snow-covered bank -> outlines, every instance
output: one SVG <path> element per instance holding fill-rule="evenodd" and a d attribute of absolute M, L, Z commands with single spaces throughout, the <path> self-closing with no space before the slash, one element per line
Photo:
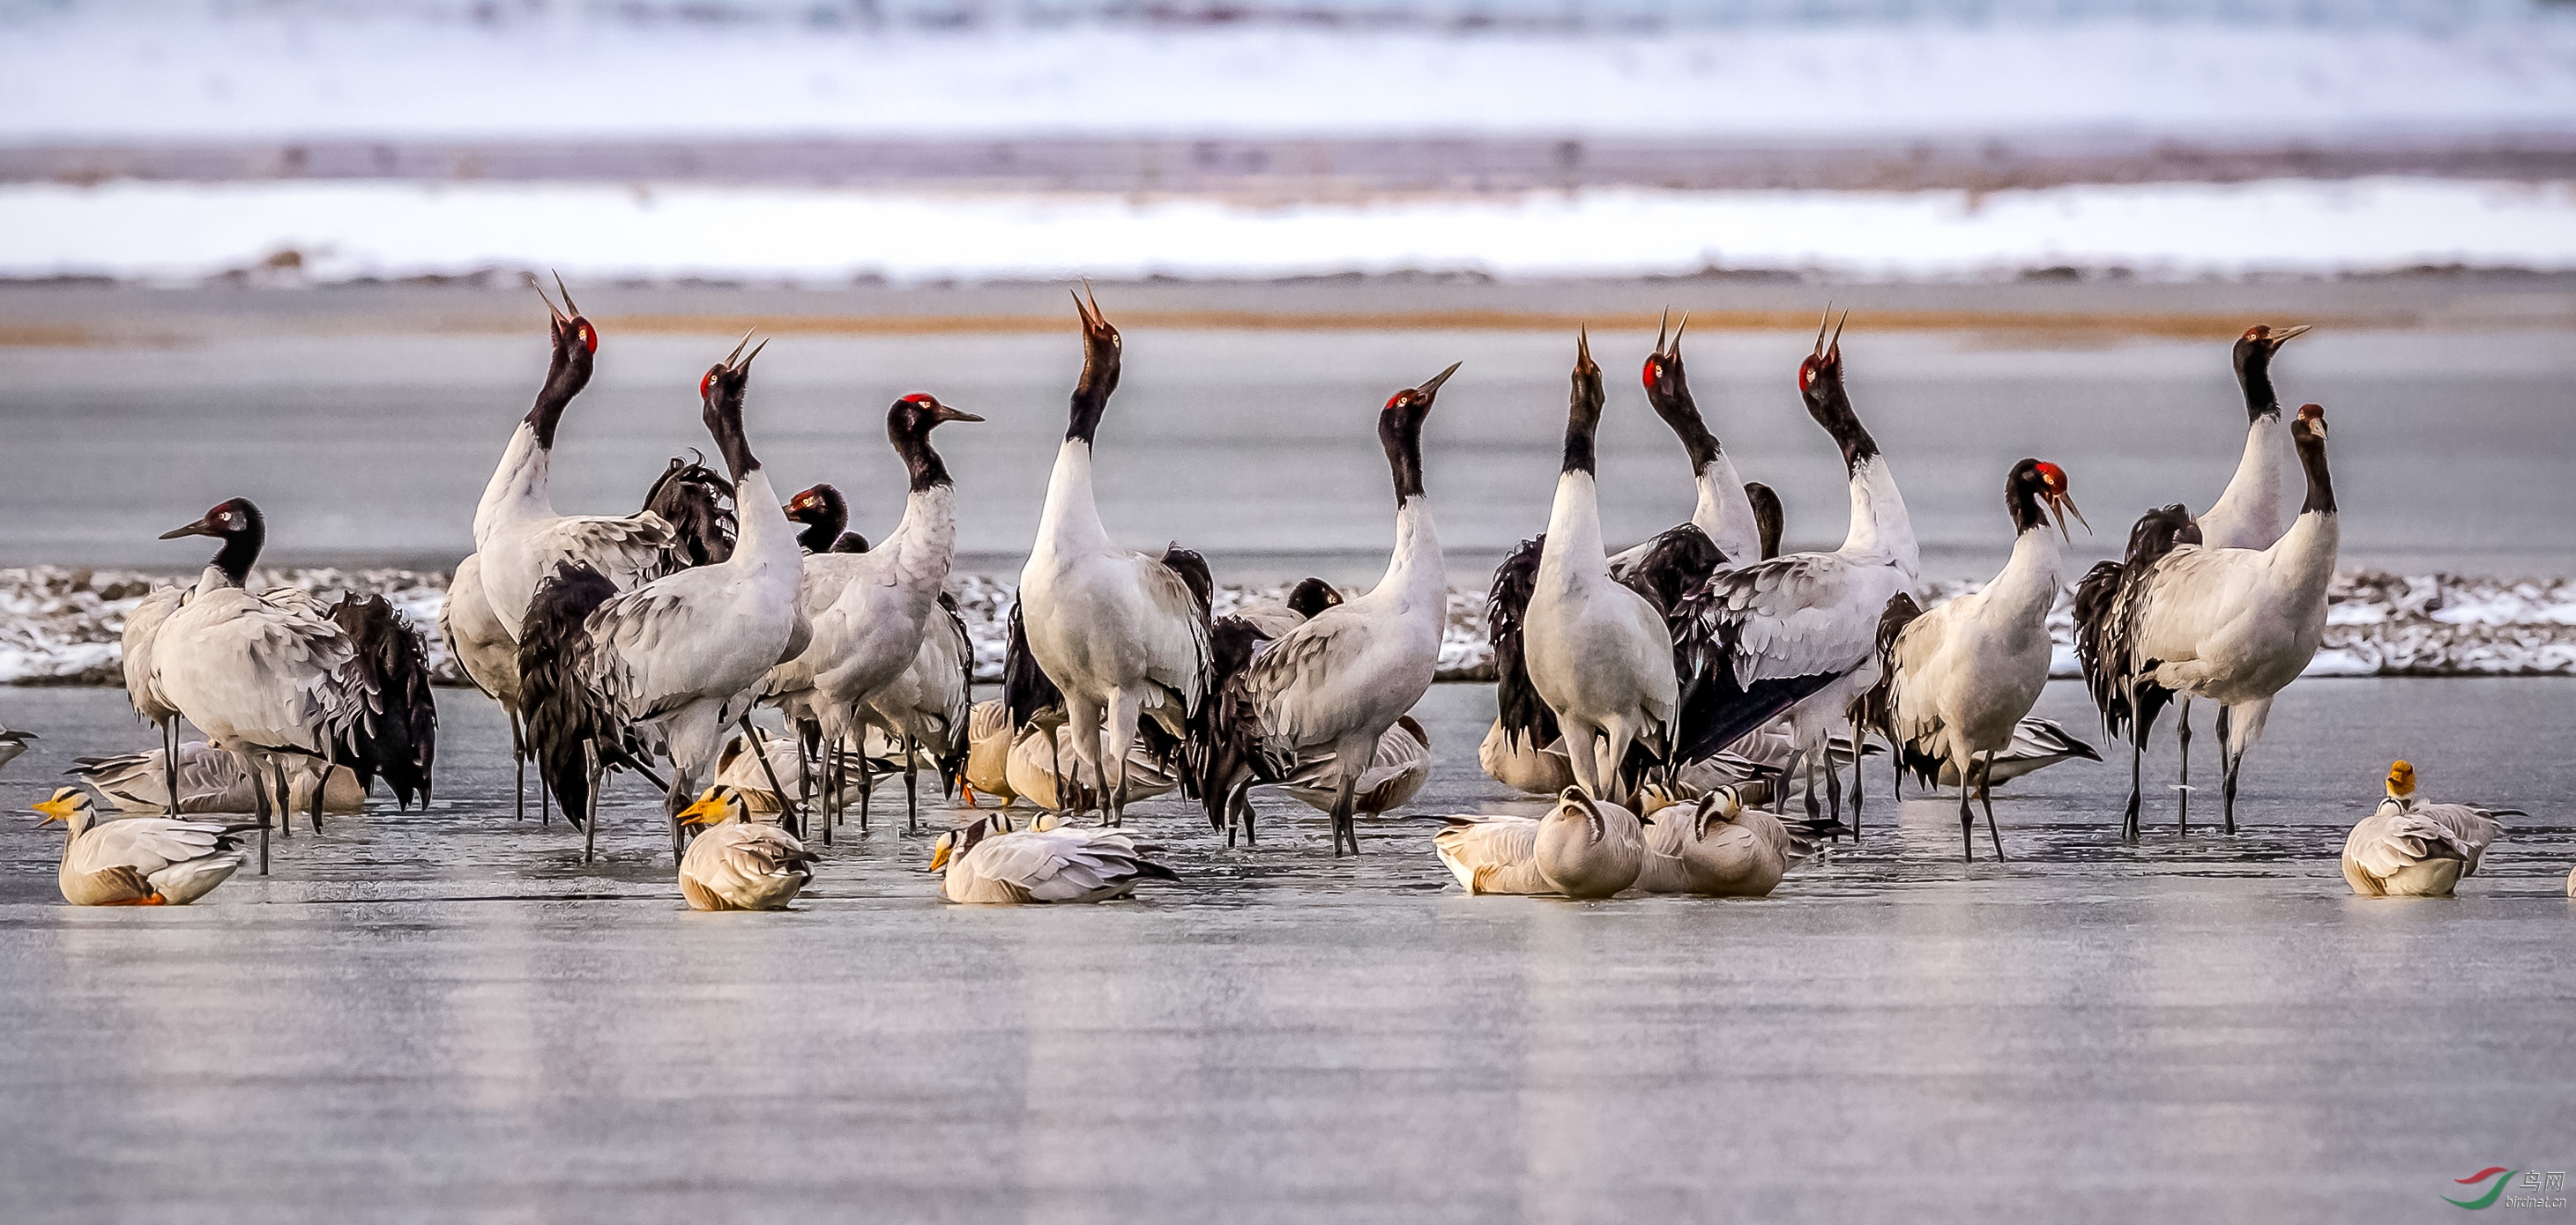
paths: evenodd
<path fill-rule="evenodd" d="M 551 267 L 581 278 L 740 278 L 824 284 L 876 276 L 899 282 L 1095 277 L 1259 278 L 1347 273 L 1478 272 L 1504 277 L 1680 275 L 1711 269 L 1809 270 L 1878 279 L 1972 276 L 2062 266 L 2129 270 L 2148 277 L 2381 271 L 2432 264 L 2551 270 L 2576 267 L 2576 186 L 2388 178 L 2351 181 L 2069 186 L 2000 192 L 1656 191 L 1612 188 L 1488 197 L 1411 197 L 1267 208 L 1202 197 L 1134 198 L 1074 193 L 951 194 L 818 189 L 516 184 L 309 183 L 22 185 L 0 188 L 0 276 L 77 275 L 188 281 L 239 270 L 291 264 L 294 276 L 325 281 Z"/>
<path fill-rule="evenodd" d="M 2307 671 L 2310 676 L 2576 675 L 2576 580 L 2511 580 L 2357 572 L 2340 575 L 2333 588 L 2323 648 Z M 121 684 L 119 638 L 127 614 L 163 577 L 128 571 L 36 567 L 0 570 L 0 684 Z M 382 593 L 430 637 L 433 672 L 442 683 L 465 684 L 435 629 L 447 575 L 414 571 L 317 569 L 264 570 L 253 575 L 253 587 L 286 585 L 330 596 L 343 592 Z M 951 582 L 975 641 L 977 680 L 996 683 L 1001 677 L 1007 612 L 1014 592 L 1007 578 L 967 574 Z M 1488 681 L 1493 677 L 1481 589 L 1455 588 L 1438 671 L 1442 681 Z M 2052 615 L 2051 630 L 2059 645 L 2053 674 L 2074 677 L 2069 592 Z M 1227 585 L 1220 588 L 1215 609 L 1222 616 L 1244 603 L 1285 599 L 1285 588 Z M 1922 593 L 1936 603 L 1974 589 L 1974 584 L 1954 584 Z"/>
<path fill-rule="evenodd" d="M 2305 21 L 2266 26 L 2237 20 L 1941 21 L 1561 34 L 1491 32 L 1476 34 L 1275 26 L 910 31 L 799 22 L 649 21 L 513 14 L 509 5 L 456 6 L 484 20 L 369 15 L 362 6 L 223 6 L 224 15 L 128 12 L 102 4 L 61 14 L 21 13 L 0 26 L 0 142 L 81 141 L 259 136 L 464 137 L 798 133 L 811 135 L 1520 133 L 1578 135 L 2014 132 L 2035 127 L 2284 137 L 2414 130 L 2495 132 L 2576 124 L 2576 21 L 2545 9 L 2428 32 L 2405 22 Z"/>

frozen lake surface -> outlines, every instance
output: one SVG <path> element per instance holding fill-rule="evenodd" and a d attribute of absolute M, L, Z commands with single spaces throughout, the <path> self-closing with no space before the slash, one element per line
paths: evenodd
<path fill-rule="evenodd" d="M 844 836 L 792 913 L 700 916 L 679 903 L 651 798 L 624 785 L 592 868 L 568 828 L 511 822 L 505 725 L 477 695 L 445 692 L 439 803 L 428 815 L 369 814 L 276 844 L 273 877 L 239 876 L 193 909 L 74 910 L 53 893 L 57 836 L 17 831 L 0 844 L 0 1110 L 20 1125 L 0 1157 L 0 1217 L 156 1221 L 949 1219 L 1144 1220 L 2431 1219 L 2469 1172 L 2576 1165 L 2571 790 L 2557 746 L 2576 688 L 2563 680 L 2306 681 L 2286 691 L 2246 777 L 2241 834 L 2174 833 L 2162 791 L 2142 846 L 2115 841 L 2123 769 L 2074 762 L 2025 779 L 1997 802 L 2013 863 L 1961 866 L 1948 803 L 1887 800 L 1884 759 L 1873 759 L 1867 837 L 1793 873 L 1767 901 L 1466 898 L 1430 856 L 1427 824 L 1376 823 L 1358 860 L 1329 859 L 1320 821 L 1281 800 L 1260 850 L 1228 852 L 1175 800 L 1136 809 L 1183 879 L 1104 908 L 966 909 L 936 902 L 922 836 Z M 2333 857 L 2396 755 L 2418 762 L 2429 794 L 2529 808 L 2455 901 L 2365 901 L 2349 896 Z M 36 800 L 72 755 L 148 744 L 115 690 L 10 690 L 6 722 L 45 736 L 0 785 L 11 809 Z M 1439 769 L 1417 812 L 1512 806 L 1472 761 L 1492 704 L 1485 686 L 1439 686 L 1424 703 Z M 2080 689 L 2056 684 L 2039 712 L 2091 728 Z"/>

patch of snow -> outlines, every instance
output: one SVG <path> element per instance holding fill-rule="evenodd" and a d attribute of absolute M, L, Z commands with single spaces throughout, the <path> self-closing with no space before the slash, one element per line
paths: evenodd
<path fill-rule="evenodd" d="M 20 142 L 323 136 L 471 138 L 787 134 L 845 136 L 1352 134 L 1712 135 L 1990 133 L 2040 128 L 2243 137 L 2251 120 L 2266 138 L 2379 131 L 2561 129 L 2576 115 L 2576 22 L 2533 17 L 2469 22 L 2433 36 L 2399 23 L 2360 25 L 2323 20 L 2264 26 L 2232 20 L 1899 23 L 1579 33 L 1401 31 L 1299 27 L 989 29 L 945 32 L 779 22 L 654 22 L 544 18 L 449 22 L 361 9 L 274 11 L 261 4 L 143 15 L 100 4 L 51 14 L 19 7 L 0 28 L 0 140 Z"/>
<path fill-rule="evenodd" d="M 2347 572 L 2334 582 L 2324 643 L 2304 676 L 2576 675 L 2576 620 L 2566 616 L 2576 589 L 2561 581 L 2520 582 L 2441 575 L 2410 578 L 2375 572 Z M 59 567 L 0 569 L 0 683 L 119 684 L 123 617 L 154 587 L 173 580 L 139 573 Z M 447 575 L 408 571 L 313 568 L 256 571 L 252 587 L 294 586 L 329 599 L 342 592 L 383 594 L 429 639 L 434 680 L 455 686 L 466 683 L 435 629 Z M 957 575 L 950 584 L 974 642 L 978 682 L 1001 680 L 1013 576 Z M 1490 681 L 1494 678 L 1482 589 L 1452 588 L 1437 673 L 1442 681 Z M 2441 619 L 2424 611 L 2485 598 L 2481 593 L 2524 590 L 2552 595 L 2554 602 L 2532 602 L 2510 623 Z M 2071 644 L 2071 588 L 2051 613 L 2052 677 L 2080 676 Z M 1289 585 L 1221 584 L 1212 604 L 1220 617 L 1249 603 L 1285 601 Z M 1937 583 L 1917 594 L 1927 608 L 1978 588 L 1976 582 Z"/>
<path fill-rule="evenodd" d="M 1131 198 L 1083 193 L 944 193 L 810 188 L 345 182 L 26 184 L 0 187 L 0 275 L 192 280 L 257 266 L 279 251 L 296 251 L 305 278 L 327 280 L 552 267 L 579 279 L 741 277 L 825 284 L 876 276 L 899 282 L 1146 276 L 1257 278 L 1347 273 L 1478 272 L 1507 277 L 1672 275 L 1712 268 L 1815 270 L 1864 277 L 1950 277 L 2065 265 L 2126 268 L 2162 278 L 2286 271 L 2336 273 L 2448 264 L 2576 269 L 2576 185 L 2381 178 L 2335 183 L 2290 179 L 2241 184 L 2084 185 L 1997 192 L 1674 191 L 1610 188 L 1519 195 L 1385 198 L 1361 203 L 1259 207 L 1210 198 Z"/>

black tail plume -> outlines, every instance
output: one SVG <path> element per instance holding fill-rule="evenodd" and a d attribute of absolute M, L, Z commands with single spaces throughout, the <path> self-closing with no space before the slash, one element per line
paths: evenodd
<path fill-rule="evenodd" d="M 1637 561 L 1612 576 L 1649 601 L 1660 616 L 1668 617 L 1681 598 L 1705 583 L 1710 574 L 1729 561 L 1709 536 L 1695 525 L 1685 523 L 1669 529 L 1653 539 Z"/>
<path fill-rule="evenodd" d="M 584 820 L 590 798 L 583 743 L 597 741 L 603 761 L 642 754 L 604 696 L 591 689 L 584 677 L 596 646 L 586 630 L 586 617 L 616 594 L 615 584 L 585 563 L 560 562 L 533 595 L 519 645 L 523 706 L 531 749 L 543 778 L 564 813 L 577 826 Z"/>
<path fill-rule="evenodd" d="M 1498 565 L 1489 594 L 1487 609 L 1489 640 L 1495 662 L 1499 719 L 1509 745 L 1542 749 L 1561 735 L 1554 713 L 1538 695 L 1528 676 L 1523 643 L 1523 620 L 1535 583 L 1545 539 L 1544 534 L 1524 540 Z"/>
<path fill-rule="evenodd" d="M 1028 646 L 1021 606 L 1015 601 L 1008 615 L 1004 677 L 1004 698 L 1014 735 L 1023 730 L 1048 707 L 1062 707 L 1064 699 L 1061 691 L 1039 666 Z"/>
<path fill-rule="evenodd" d="M 1896 672 L 1893 649 L 1904 628 L 1922 614 L 1922 609 L 1909 593 L 1898 592 L 1883 610 L 1876 637 L 1876 652 L 1882 671 L 1879 682 L 1859 700 L 1860 723 L 1865 730 L 1874 730 L 1902 752 L 1893 722 L 1893 694 Z"/>
<path fill-rule="evenodd" d="M 1258 748 L 1258 717 L 1245 682 L 1250 666 L 1268 636 L 1250 622 L 1233 616 L 1216 620 L 1211 629 L 1211 691 L 1188 726 L 1192 742 L 1184 760 L 1185 793 L 1201 801 L 1214 829 L 1224 829 L 1226 807 L 1235 790 L 1261 777 L 1264 763 Z"/>
<path fill-rule="evenodd" d="M 406 811 L 416 798 L 425 807 L 431 795 L 437 720 L 424 637 L 381 595 L 349 596 L 330 609 L 330 619 L 353 641 L 356 665 L 365 680 L 370 706 L 361 721 L 362 751 L 349 763 L 364 784 L 372 773 L 383 776 Z"/>
<path fill-rule="evenodd" d="M 659 516 L 676 528 L 675 559 L 681 568 L 718 564 L 730 559 L 739 527 L 731 482 L 701 463 L 674 457 L 649 491 L 643 509 Z"/>
<path fill-rule="evenodd" d="M 1215 586 L 1210 566 L 1202 554 L 1172 542 L 1160 562 L 1180 576 L 1197 601 L 1203 623 L 1212 619 L 1212 604 Z"/>
<path fill-rule="evenodd" d="M 944 591 L 939 596 L 939 605 L 946 615 L 944 623 L 935 624 L 930 632 L 953 634 L 958 648 L 960 693 L 964 695 L 965 706 L 971 713 L 973 688 L 974 658 L 973 640 L 959 603 L 952 594 Z M 958 719 L 950 730 L 948 751 L 935 754 L 944 794 L 954 797 L 957 788 L 963 781 L 965 764 L 971 748 L 971 740 L 965 719 Z"/>
<path fill-rule="evenodd" d="M 2143 592 L 2156 563 L 2180 545 L 2202 543 L 2200 527 L 2180 503 L 2148 511 L 2133 527 L 2122 562 L 2098 562 L 2078 583 L 2074 600 L 2074 644 L 2084 678 L 2109 734 L 2126 739 L 2139 719 L 2150 727 L 2171 695 L 2148 681 L 2137 681 L 2135 709 L 2131 702 L 2132 679 L 2152 670 L 2153 665 L 2134 658 L 2135 627 L 2143 605 Z"/>

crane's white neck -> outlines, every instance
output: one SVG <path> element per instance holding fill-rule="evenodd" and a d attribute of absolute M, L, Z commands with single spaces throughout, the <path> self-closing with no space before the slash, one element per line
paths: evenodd
<path fill-rule="evenodd" d="M 955 485 L 944 481 L 908 494 L 904 515 L 895 530 L 876 549 L 893 557 L 898 579 L 915 603 L 927 606 L 944 587 L 953 563 L 955 535 Z"/>
<path fill-rule="evenodd" d="M 518 520 L 556 517 L 550 499 L 550 450 L 539 445 L 535 427 L 523 421 L 518 425 L 478 505 L 473 527 L 478 549 L 484 548 L 487 536 L 499 524 Z"/>
<path fill-rule="evenodd" d="M 784 575 L 791 584 L 801 579 L 803 553 L 793 524 L 786 517 L 763 466 L 756 465 L 736 480 L 735 500 L 738 517 L 738 531 L 735 551 L 723 565 L 774 578 Z"/>
<path fill-rule="evenodd" d="M 1910 581 L 1919 575 L 1919 549 L 1901 493 L 1883 455 L 1872 454 L 1862 459 L 1852 470 L 1850 479 L 1851 513 L 1847 536 L 1840 553 L 1855 559 L 1894 564 Z"/>
<path fill-rule="evenodd" d="M 1407 499 L 1397 510 L 1395 544 L 1387 570 L 1377 586 L 1364 598 L 1374 600 L 1384 597 L 1400 601 L 1399 611 L 1434 615 L 1445 619 L 1448 584 L 1432 510 L 1426 495 Z"/>
<path fill-rule="evenodd" d="M 1745 564 L 1760 558 L 1760 527 L 1738 471 L 1722 450 L 1696 474 L 1697 502 L 1691 521 L 1712 539 L 1731 565 Z"/>
<path fill-rule="evenodd" d="M 1541 565 L 1542 570 L 1569 577 L 1608 574 L 1608 563 L 1600 525 L 1595 478 L 1591 472 L 1571 469 L 1562 472 L 1553 505 Z"/>
<path fill-rule="evenodd" d="M 1067 439 L 1061 446 L 1051 475 L 1038 534 L 1038 548 L 1044 551 L 1106 550 L 1111 542 L 1098 514 L 1093 484 L 1091 444 L 1075 439 Z"/>
<path fill-rule="evenodd" d="M 2238 468 L 2225 490 L 2200 519 L 2206 546 L 2265 549 L 2283 534 L 2283 486 L 2279 456 L 2288 432 L 2279 411 L 2260 414 L 2250 424 Z"/>
<path fill-rule="evenodd" d="M 2006 566 L 1985 589 L 1988 610 L 2010 622 L 2043 622 L 2062 588 L 2062 544 L 2056 528 L 2042 526 L 2020 532 Z"/>
<path fill-rule="evenodd" d="M 2264 552 L 2272 563 L 2274 582 L 2292 593 L 2300 606 L 2321 605 L 2333 577 L 2338 558 L 2340 538 L 2339 515 L 2332 511 L 2305 511 L 2296 518 L 2285 533 Z"/>

